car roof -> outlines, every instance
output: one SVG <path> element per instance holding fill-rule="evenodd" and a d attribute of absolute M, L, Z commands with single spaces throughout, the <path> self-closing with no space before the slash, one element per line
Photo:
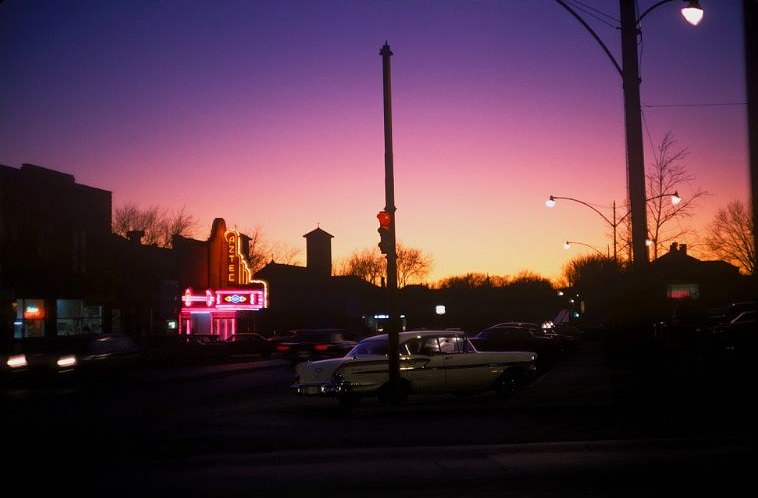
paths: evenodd
<path fill-rule="evenodd" d="M 422 337 L 444 335 L 465 335 L 464 331 L 458 330 L 418 330 L 404 331 L 399 333 L 400 340 L 416 337 Z M 389 334 L 379 334 L 377 335 L 368 337 L 364 340 L 370 340 L 387 339 Z"/>

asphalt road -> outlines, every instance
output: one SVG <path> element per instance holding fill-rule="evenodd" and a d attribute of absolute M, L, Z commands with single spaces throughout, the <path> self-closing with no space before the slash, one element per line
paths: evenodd
<path fill-rule="evenodd" d="M 344 492 L 354 496 L 657 496 L 707 491 L 736 496 L 755 492 L 748 465 L 752 461 L 754 409 L 749 404 L 753 378 L 726 362 L 710 365 L 675 357 L 640 342 L 581 341 L 579 348 L 521 392 L 505 401 L 490 393 L 467 397 L 439 396 L 415 397 L 403 406 L 384 406 L 370 399 L 348 413 L 330 399 L 299 398 L 286 390 L 294 375 L 286 362 L 253 360 L 204 367 L 150 370 L 131 376 L 120 383 L 38 389 L 5 389 L 3 419 L 9 474 L 24 483 L 28 491 L 51 483 L 83 495 L 262 496 L 277 492 L 305 492 L 312 497 Z"/>

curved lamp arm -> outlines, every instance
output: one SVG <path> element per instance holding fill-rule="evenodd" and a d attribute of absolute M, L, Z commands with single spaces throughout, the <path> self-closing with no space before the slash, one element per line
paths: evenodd
<path fill-rule="evenodd" d="M 603 257 L 608 257 L 607 255 L 602 253 L 603 252 L 596 248 L 595 247 L 585 243 L 573 241 L 566 241 L 563 246 L 566 250 L 570 249 L 571 245 L 575 244 L 587 247 L 593 250 Z"/>
<path fill-rule="evenodd" d="M 583 205 L 593 210 L 599 215 L 612 227 L 617 226 L 619 222 L 613 222 L 605 215 L 599 210 L 590 204 L 588 203 L 574 198 L 557 196 L 550 195 L 548 200 L 545 202 L 546 206 L 551 208 L 555 206 L 556 202 L 555 201 L 559 199 L 572 201 Z"/>
<path fill-rule="evenodd" d="M 562 0 L 554 0 L 560 5 L 566 9 L 571 15 L 575 17 L 600 45 L 603 50 L 608 57 L 609 58 L 620 75 L 623 76 L 623 71 L 620 65 L 606 45 L 599 36 L 579 14 L 577 13 Z M 669 2 L 673 0 L 665 0 Z"/>

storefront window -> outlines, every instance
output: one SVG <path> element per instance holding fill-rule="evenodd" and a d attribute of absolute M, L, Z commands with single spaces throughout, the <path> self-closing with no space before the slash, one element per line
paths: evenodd
<path fill-rule="evenodd" d="M 82 304 L 81 300 L 56 300 L 57 320 L 57 335 L 77 335 L 82 333 L 80 317 L 81 319 Z"/>
<path fill-rule="evenodd" d="M 88 305 L 81 300 L 57 300 L 56 304 L 57 310 L 57 335 L 74 335 L 96 333 L 102 333 L 102 307 Z"/>
<path fill-rule="evenodd" d="M 40 337 L 44 336 L 45 328 L 45 301 L 41 299 L 18 299 L 15 304 L 16 312 L 16 319 L 14 322 L 14 338 L 36 337 Z"/>

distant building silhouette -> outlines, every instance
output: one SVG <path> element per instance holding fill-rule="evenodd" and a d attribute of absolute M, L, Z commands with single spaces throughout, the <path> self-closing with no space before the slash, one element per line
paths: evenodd
<path fill-rule="evenodd" d="M 306 242 L 307 263 L 306 267 L 277 263 L 272 260 L 256 273 L 256 277 L 268 281 L 270 290 L 270 307 L 267 311 L 268 323 L 272 333 L 283 333 L 290 329 L 307 327 L 336 327 L 347 328 L 360 332 L 365 330 L 368 318 L 381 311 L 384 294 L 380 288 L 357 277 L 349 276 L 332 276 L 331 240 L 333 236 L 320 228 L 316 229 L 304 235 Z"/>
<path fill-rule="evenodd" d="M 319 226 L 316 229 L 302 236 L 307 240 L 306 249 L 307 256 L 306 266 L 310 272 L 324 276 L 331 276 L 332 266 L 331 240 L 333 236 L 320 228 Z"/>
<path fill-rule="evenodd" d="M 724 261 L 718 260 L 709 261 L 696 258 L 687 253 L 687 245 L 674 242 L 670 246 L 669 251 L 652 262 L 651 267 L 655 276 L 659 283 L 659 297 L 665 297 L 672 304 L 679 302 L 692 301 L 704 307 L 727 305 L 730 300 L 737 299 L 745 292 L 746 279 L 741 276 L 737 267 Z"/>

